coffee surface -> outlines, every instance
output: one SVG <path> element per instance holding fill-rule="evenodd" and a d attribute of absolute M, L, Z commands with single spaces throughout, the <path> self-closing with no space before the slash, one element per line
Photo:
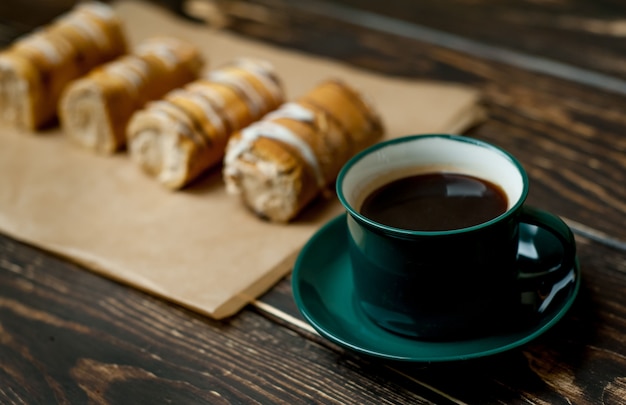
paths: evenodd
<path fill-rule="evenodd" d="M 506 195 L 500 187 L 488 181 L 467 175 L 451 173 L 429 173 L 409 176 L 392 181 L 378 188 L 366 197 L 360 210 L 363 215 L 379 223 L 398 228 L 421 231 L 439 231 L 465 228 L 483 223 L 500 215 L 506 211 L 508 203 Z"/>

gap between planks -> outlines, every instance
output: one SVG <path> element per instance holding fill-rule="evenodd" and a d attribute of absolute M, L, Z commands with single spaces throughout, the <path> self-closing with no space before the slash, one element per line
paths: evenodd
<path fill-rule="evenodd" d="M 569 226 L 573 233 L 598 243 L 623 252 L 626 252 L 626 241 L 615 238 L 605 233 L 580 223 L 564 217 L 560 218 Z"/>
<path fill-rule="evenodd" d="M 258 300 L 254 300 L 250 303 L 261 312 L 282 320 L 286 323 L 315 335 L 320 336 L 318 332 L 309 324 L 271 305 Z M 388 365 L 382 365 L 387 369 L 411 381 L 457 405 L 466 405 L 468 404 L 438 389 L 431 385 L 419 380 L 412 376 Z"/>
<path fill-rule="evenodd" d="M 596 72 L 564 63 L 497 46 L 489 45 L 481 42 L 416 24 L 352 7 L 329 2 L 324 0 L 302 0 L 295 2 L 290 2 L 289 7 L 305 12 L 322 16 L 364 28 L 428 43 L 481 58 L 518 67 L 532 72 L 544 74 L 579 83 L 608 92 L 626 95 L 626 81 L 614 76 Z"/>
<path fill-rule="evenodd" d="M 626 242 L 611 237 L 604 233 L 572 220 L 561 217 L 567 225 L 571 228 L 573 233 L 588 239 L 622 251 L 626 251 Z M 295 328 L 317 336 L 321 336 L 310 324 L 287 313 L 271 305 L 259 300 L 253 300 L 250 304 L 260 312 L 281 320 L 285 323 Z M 393 367 L 385 365 L 386 368 L 436 394 L 458 405 L 466 405 L 463 401 L 453 397 L 448 394 Z"/>

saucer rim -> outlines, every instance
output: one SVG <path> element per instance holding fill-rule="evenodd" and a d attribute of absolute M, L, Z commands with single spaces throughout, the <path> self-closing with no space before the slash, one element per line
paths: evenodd
<path fill-rule="evenodd" d="M 380 359 L 406 362 L 423 363 L 461 361 L 490 356 L 512 350 L 526 344 L 544 334 L 560 321 L 572 306 L 579 292 L 581 281 L 580 265 L 577 256 L 574 261 L 575 282 L 573 286 L 569 288 L 569 296 L 563 300 L 560 306 L 542 317 L 534 324 L 519 331 L 508 333 L 498 333 L 479 338 L 462 339 L 452 341 L 426 342 L 392 333 L 374 325 L 379 333 L 386 333 L 416 347 L 435 344 L 439 346 L 448 346 L 459 344 L 484 341 L 484 346 L 489 346 L 489 340 L 508 337 L 512 340 L 505 344 L 492 343 L 492 347 L 461 354 L 447 355 L 415 356 L 385 353 L 385 350 L 374 350 L 351 342 L 344 336 L 339 336 L 329 331 L 311 312 L 301 294 L 298 285 L 302 269 L 308 252 L 331 231 L 338 227 L 346 228 L 346 213 L 342 213 L 325 223 L 307 242 L 298 254 L 292 273 L 292 293 L 298 309 L 307 322 L 323 337 L 343 347 L 358 353 Z M 346 292 L 352 294 L 353 288 Z"/>

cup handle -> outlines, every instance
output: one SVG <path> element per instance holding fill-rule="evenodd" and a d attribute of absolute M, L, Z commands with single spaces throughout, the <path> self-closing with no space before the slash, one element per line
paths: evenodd
<path fill-rule="evenodd" d="M 534 311 L 541 313 L 548 307 L 558 292 L 568 286 L 571 282 L 575 281 L 576 247 L 574 236 L 570 228 L 557 216 L 545 211 L 524 205 L 520 219 L 520 223 L 533 225 L 555 236 L 555 243 L 559 243 L 562 250 L 560 257 L 561 261 L 550 267 L 539 271 L 524 271 L 524 269 L 518 269 L 518 283 L 522 297 L 523 304 L 534 307 Z"/>

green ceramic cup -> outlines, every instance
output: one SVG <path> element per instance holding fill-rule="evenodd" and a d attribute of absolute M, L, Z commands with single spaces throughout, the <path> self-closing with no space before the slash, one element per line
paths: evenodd
<path fill-rule="evenodd" d="M 408 136 L 379 143 L 355 156 L 342 168 L 337 181 L 337 194 L 348 215 L 349 251 L 353 273 L 355 297 L 365 314 L 381 327 L 400 334 L 431 340 L 451 340 L 492 333 L 495 329 L 514 328 L 528 319 L 522 319 L 524 294 L 556 283 L 575 266 L 576 255 L 574 238 L 568 226 L 556 216 L 524 205 L 529 186 L 527 174 L 519 162 L 511 155 L 498 147 L 472 138 L 441 134 Z M 465 228 L 440 231 L 423 231 L 398 228 L 373 221 L 360 213 L 360 207 L 366 195 L 381 185 L 409 174 L 444 171 L 464 174 L 487 180 L 500 186 L 509 201 L 506 212 L 483 223 Z M 545 235 L 537 258 L 531 266 L 520 264 L 517 253 L 524 241 L 520 231 L 521 224 L 526 229 L 537 228 Z"/>

